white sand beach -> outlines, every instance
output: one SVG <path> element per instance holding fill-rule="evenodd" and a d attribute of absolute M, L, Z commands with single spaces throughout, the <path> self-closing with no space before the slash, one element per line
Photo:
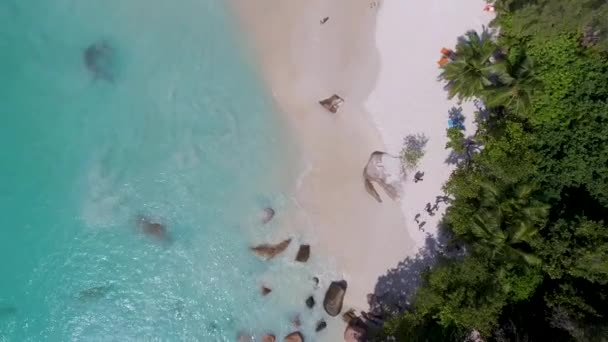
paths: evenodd
<path fill-rule="evenodd" d="M 424 211 L 426 203 L 435 204 L 435 197 L 442 194 L 441 189 L 454 167 L 446 163 L 449 153 L 445 148 L 447 141 L 446 133 L 449 108 L 462 106 L 467 133 L 472 135 L 475 130 L 472 121 L 475 108 L 472 103 L 459 104 L 448 99 L 442 83 L 437 80 L 440 70 L 437 63 L 442 47 L 453 48 L 459 36 L 472 29 L 479 30 L 493 18 L 493 14 L 482 11 L 486 1 L 480 0 L 451 1 L 447 0 L 428 0 L 414 4 L 409 1 L 385 0 L 379 13 L 376 29 L 376 46 L 380 54 L 380 69 L 378 81 L 365 104 L 382 136 L 387 152 L 397 155 L 407 134 L 424 134 L 429 139 L 425 156 L 417 169 L 425 173 L 423 182 L 414 183 L 412 174 L 407 178 L 401 203 L 409 232 L 418 247 L 422 246 L 427 233 L 434 233 L 446 207 L 441 205 L 433 217 Z M 424 231 L 418 229 L 414 217 L 419 213 L 419 222 L 427 221 Z"/>
<path fill-rule="evenodd" d="M 439 52 L 443 46 L 454 47 L 457 37 L 467 30 L 480 28 L 491 19 L 491 15 L 482 11 L 484 0 L 436 0 L 418 1 L 396 0 L 372 1 L 335 0 L 331 1 L 232 0 L 245 28 L 251 35 L 252 47 L 257 54 L 262 72 L 278 108 L 282 112 L 297 141 L 308 171 L 302 179 L 295 199 L 296 211 L 304 212 L 311 225 L 301 225 L 297 213 L 286 229 L 295 229 L 297 234 L 311 242 L 314 251 L 327 257 L 349 282 L 344 308 L 367 309 L 366 295 L 373 292 L 379 276 L 422 247 L 427 233 L 433 233 L 444 208 L 431 218 L 423 210 L 427 202 L 433 202 L 450 174 L 451 167 L 444 162 L 449 153 L 445 148 L 448 110 L 456 103 L 449 101 L 441 83 L 437 81 Z M 423 133 L 429 138 L 426 154 L 418 168 L 425 172 L 424 180 L 415 184 L 409 174 L 404 182 L 404 192 L 400 201 L 393 201 L 379 189 L 384 202 L 380 204 L 364 190 L 362 171 L 372 151 L 379 150 L 398 155 L 404 137 L 409 133 Z M 345 103 L 337 114 L 331 114 L 319 105 L 318 101 L 335 93 L 344 98 Z M 332 341 L 340 340 L 344 325 L 331 322 L 326 336 Z M 426 233 L 419 230 L 413 218 L 418 213 L 422 214 L 421 221 L 426 221 Z M 472 114 L 472 106 L 463 104 L 464 114 Z M 323 25 L 320 21 L 326 17 L 330 17 Z"/>

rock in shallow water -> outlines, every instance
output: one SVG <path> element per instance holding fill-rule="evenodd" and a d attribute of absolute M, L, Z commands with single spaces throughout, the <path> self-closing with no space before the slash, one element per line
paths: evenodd
<path fill-rule="evenodd" d="M 296 314 L 292 317 L 291 322 L 294 328 L 299 329 L 302 324 L 300 314 Z"/>
<path fill-rule="evenodd" d="M 301 262 L 307 262 L 310 256 L 310 245 L 300 245 L 298 252 L 296 256 L 296 261 Z"/>
<path fill-rule="evenodd" d="M 17 307 L 16 307 L 12 305 L 3 305 L 5 306 L 0 306 L 0 318 L 2 318 L 4 316 L 14 315 L 18 312 Z"/>
<path fill-rule="evenodd" d="M 80 291 L 78 296 L 81 301 L 97 300 L 102 298 L 113 289 L 113 285 L 109 284 L 111 285 L 105 285 L 93 287 L 87 289 L 82 291 Z"/>
<path fill-rule="evenodd" d="M 262 342 L 275 342 L 276 340 L 276 339 L 275 335 L 271 334 L 265 334 L 262 338 Z"/>
<path fill-rule="evenodd" d="M 293 332 L 286 336 L 284 340 L 286 342 L 303 342 L 304 340 L 304 339 L 303 335 L 299 332 Z"/>
<path fill-rule="evenodd" d="M 254 337 L 251 335 L 247 333 L 240 333 L 238 337 L 238 342 L 251 342 L 255 341 Z"/>
<path fill-rule="evenodd" d="M 139 215 L 137 219 L 137 223 L 141 231 L 145 234 L 164 241 L 170 241 L 167 231 L 166 227 L 164 224 L 153 221 L 151 218 L 141 215 Z"/>
<path fill-rule="evenodd" d="M 315 303 L 314 297 L 313 296 L 309 296 L 306 300 L 306 302 L 305 302 L 307 306 L 307 307 L 312 309 L 314 307 Z"/>
<path fill-rule="evenodd" d="M 262 217 L 262 223 L 265 224 L 266 224 L 272 220 L 275 215 L 275 210 L 272 208 L 268 207 L 264 209 Z"/>
<path fill-rule="evenodd" d="M 102 79 L 113 83 L 114 78 L 112 70 L 113 66 L 114 52 L 113 48 L 105 41 L 100 41 L 88 46 L 83 53 L 83 59 L 86 67 L 93 75 L 97 79 Z"/>
<path fill-rule="evenodd" d="M 346 292 L 347 286 L 347 282 L 343 280 L 339 281 L 335 281 L 331 283 L 325 295 L 323 304 L 326 312 L 333 317 L 337 316 L 342 310 L 343 300 Z"/>
<path fill-rule="evenodd" d="M 323 330 L 327 327 L 327 323 L 322 319 L 317 322 L 315 330 L 317 332 L 319 332 Z"/>
<path fill-rule="evenodd" d="M 255 254 L 267 260 L 269 260 L 273 258 L 277 255 L 281 253 L 290 245 L 291 239 L 287 239 L 277 244 L 264 244 L 249 248 L 255 253 Z"/>
<path fill-rule="evenodd" d="M 265 296 L 271 293 L 272 291 L 273 290 L 265 286 L 262 286 L 261 288 L 261 292 L 263 296 Z"/>

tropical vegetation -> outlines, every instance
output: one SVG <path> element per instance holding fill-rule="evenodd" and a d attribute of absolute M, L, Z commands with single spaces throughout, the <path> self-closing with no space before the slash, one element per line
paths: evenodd
<path fill-rule="evenodd" d="M 490 28 L 465 33 L 457 42 L 451 62 L 442 67 L 440 79 L 444 81 L 449 96 L 463 100 L 480 100 L 483 105 L 476 114 L 477 132 L 468 138 L 459 128 L 448 128 L 449 148 L 459 155 L 466 151 L 444 189 L 450 200 L 443 224 L 451 237 L 450 246 L 459 246 L 464 253 L 452 255 L 445 253 L 433 267 L 426 272 L 409 308 L 388 321 L 378 340 L 417 341 L 464 341 L 476 332 L 486 341 L 608 341 L 608 2 L 591 0 L 496 0 L 497 17 Z"/>

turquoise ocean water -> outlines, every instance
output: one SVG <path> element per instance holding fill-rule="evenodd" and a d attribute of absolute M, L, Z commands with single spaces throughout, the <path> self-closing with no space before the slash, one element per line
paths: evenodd
<path fill-rule="evenodd" d="M 0 282 L 0 341 L 234 341 L 238 331 L 273 331 L 279 336 L 292 330 L 290 317 L 302 310 L 312 271 L 289 262 L 261 262 L 248 251 L 249 242 L 281 227 L 260 225 L 259 212 L 264 206 L 285 207 L 295 167 L 288 157 L 293 150 L 248 58 L 239 47 L 239 35 L 222 1 L 208 0 L 4 0 L 0 2 Z M 112 48 L 110 67 L 114 81 L 95 79 L 82 60 L 86 47 L 102 41 Z M 136 215 L 145 215 L 166 224 L 171 243 L 161 243 L 136 231 Z M 276 289 L 274 298 L 263 298 L 258 294 L 261 280 L 281 278 L 286 293 Z M 304 332 L 309 333 L 318 313 L 303 313 Z"/>

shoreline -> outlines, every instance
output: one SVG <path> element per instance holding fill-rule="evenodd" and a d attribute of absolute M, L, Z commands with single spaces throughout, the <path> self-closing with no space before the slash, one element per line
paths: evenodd
<path fill-rule="evenodd" d="M 293 135 L 302 157 L 302 172 L 294 182 L 297 191 L 291 207 L 281 221 L 281 234 L 289 234 L 312 245 L 312 251 L 338 271 L 335 279 L 325 279 L 322 288 L 334 280 L 345 279 L 348 283 L 343 312 L 349 309 L 368 310 L 367 294 L 376 292 L 379 278 L 424 248 L 428 236 L 433 235 L 445 208 L 441 206 L 434 216 L 424 216 L 426 231 L 420 231 L 413 217 L 438 196 L 453 167 L 444 163 L 449 153 L 445 148 L 448 109 L 453 106 L 437 77 L 440 71 L 437 64 L 441 47 L 453 47 L 458 36 L 489 21 L 489 15 L 482 12 L 484 0 L 467 0 L 465 4 L 448 3 L 444 0 L 433 0 L 416 6 L 395 0 L 357 2 L 338 0 L 328 3 L 318 0 L 302 3 L 261 0 L 256 1 L 232 0 L 231 5 L 247 38 L 246 43 L 257 59 L 255 64 L 288 130 Z M 371 153 L 376 150 L 398 155 L 405 135 L 422 132 L 430 139 L 419 168 L 425 172 L 425 181 L 414 184 L 411 173 L 402 184 L 402 197 L 394 202 L 383 190 L 379 190 L 383 202 L 379 203 L 365 190 L 362 173 Z M 346 100 L 337 114 L 332 114 L 319 105 L 319 101 L 335 93 Z M 345 324 L 340 319 L 332 319 L 323 340 L 340 340 Z M 467 119 L 467 131 L 472 131 L 472 104 L 461 104 Z M 442 26 L 427 18 L 442 18 Z"/>
<path fill-rule="evenodd" d="M 342 0 L 329 3 L 319 0 L 302 3 L 282 3 L 277 0 L 261 0 L 254 3 L 234 0 L 233 5 L 244 30 L 254 43 L 248 47 L 255 52 L 266 84 L 297 143 L 304 161 L 305 170 L 291 210 L 282 222 L 284 231 L 297 236 L 311 244 L 314 253 L 322 257 L 337 270 L 336 279 L 325 279 L 322 285 L 326 286 L 333 280 L 345 279 L 348 283 L 343 312 L 351 308 L 358 310 L 368 310 L 367 294 L 372 293 L 379 277 L 412 252 L 414 245 L 410 238 L 400 206 L 380 190 L 385 202 L 379 203 L 365 191 L 362 172 L 372 152 L 385 149 L 380 135 L 363 105 L 376 83 L 379 67 L 374 35 L 376 24 L 377 7 L 370 8 L 371 1 L 358 3 Z M 335 93 L 344 98 L 345 103 L 337 114 L 330 113 L 317 102 Z M 338 317 L 329 322 L 326 336 L 332 336 L 331 341 L 341 338 L 345 325 Z M 330 19 L 323 25 L 319 21 L 328 15 Z"/>

